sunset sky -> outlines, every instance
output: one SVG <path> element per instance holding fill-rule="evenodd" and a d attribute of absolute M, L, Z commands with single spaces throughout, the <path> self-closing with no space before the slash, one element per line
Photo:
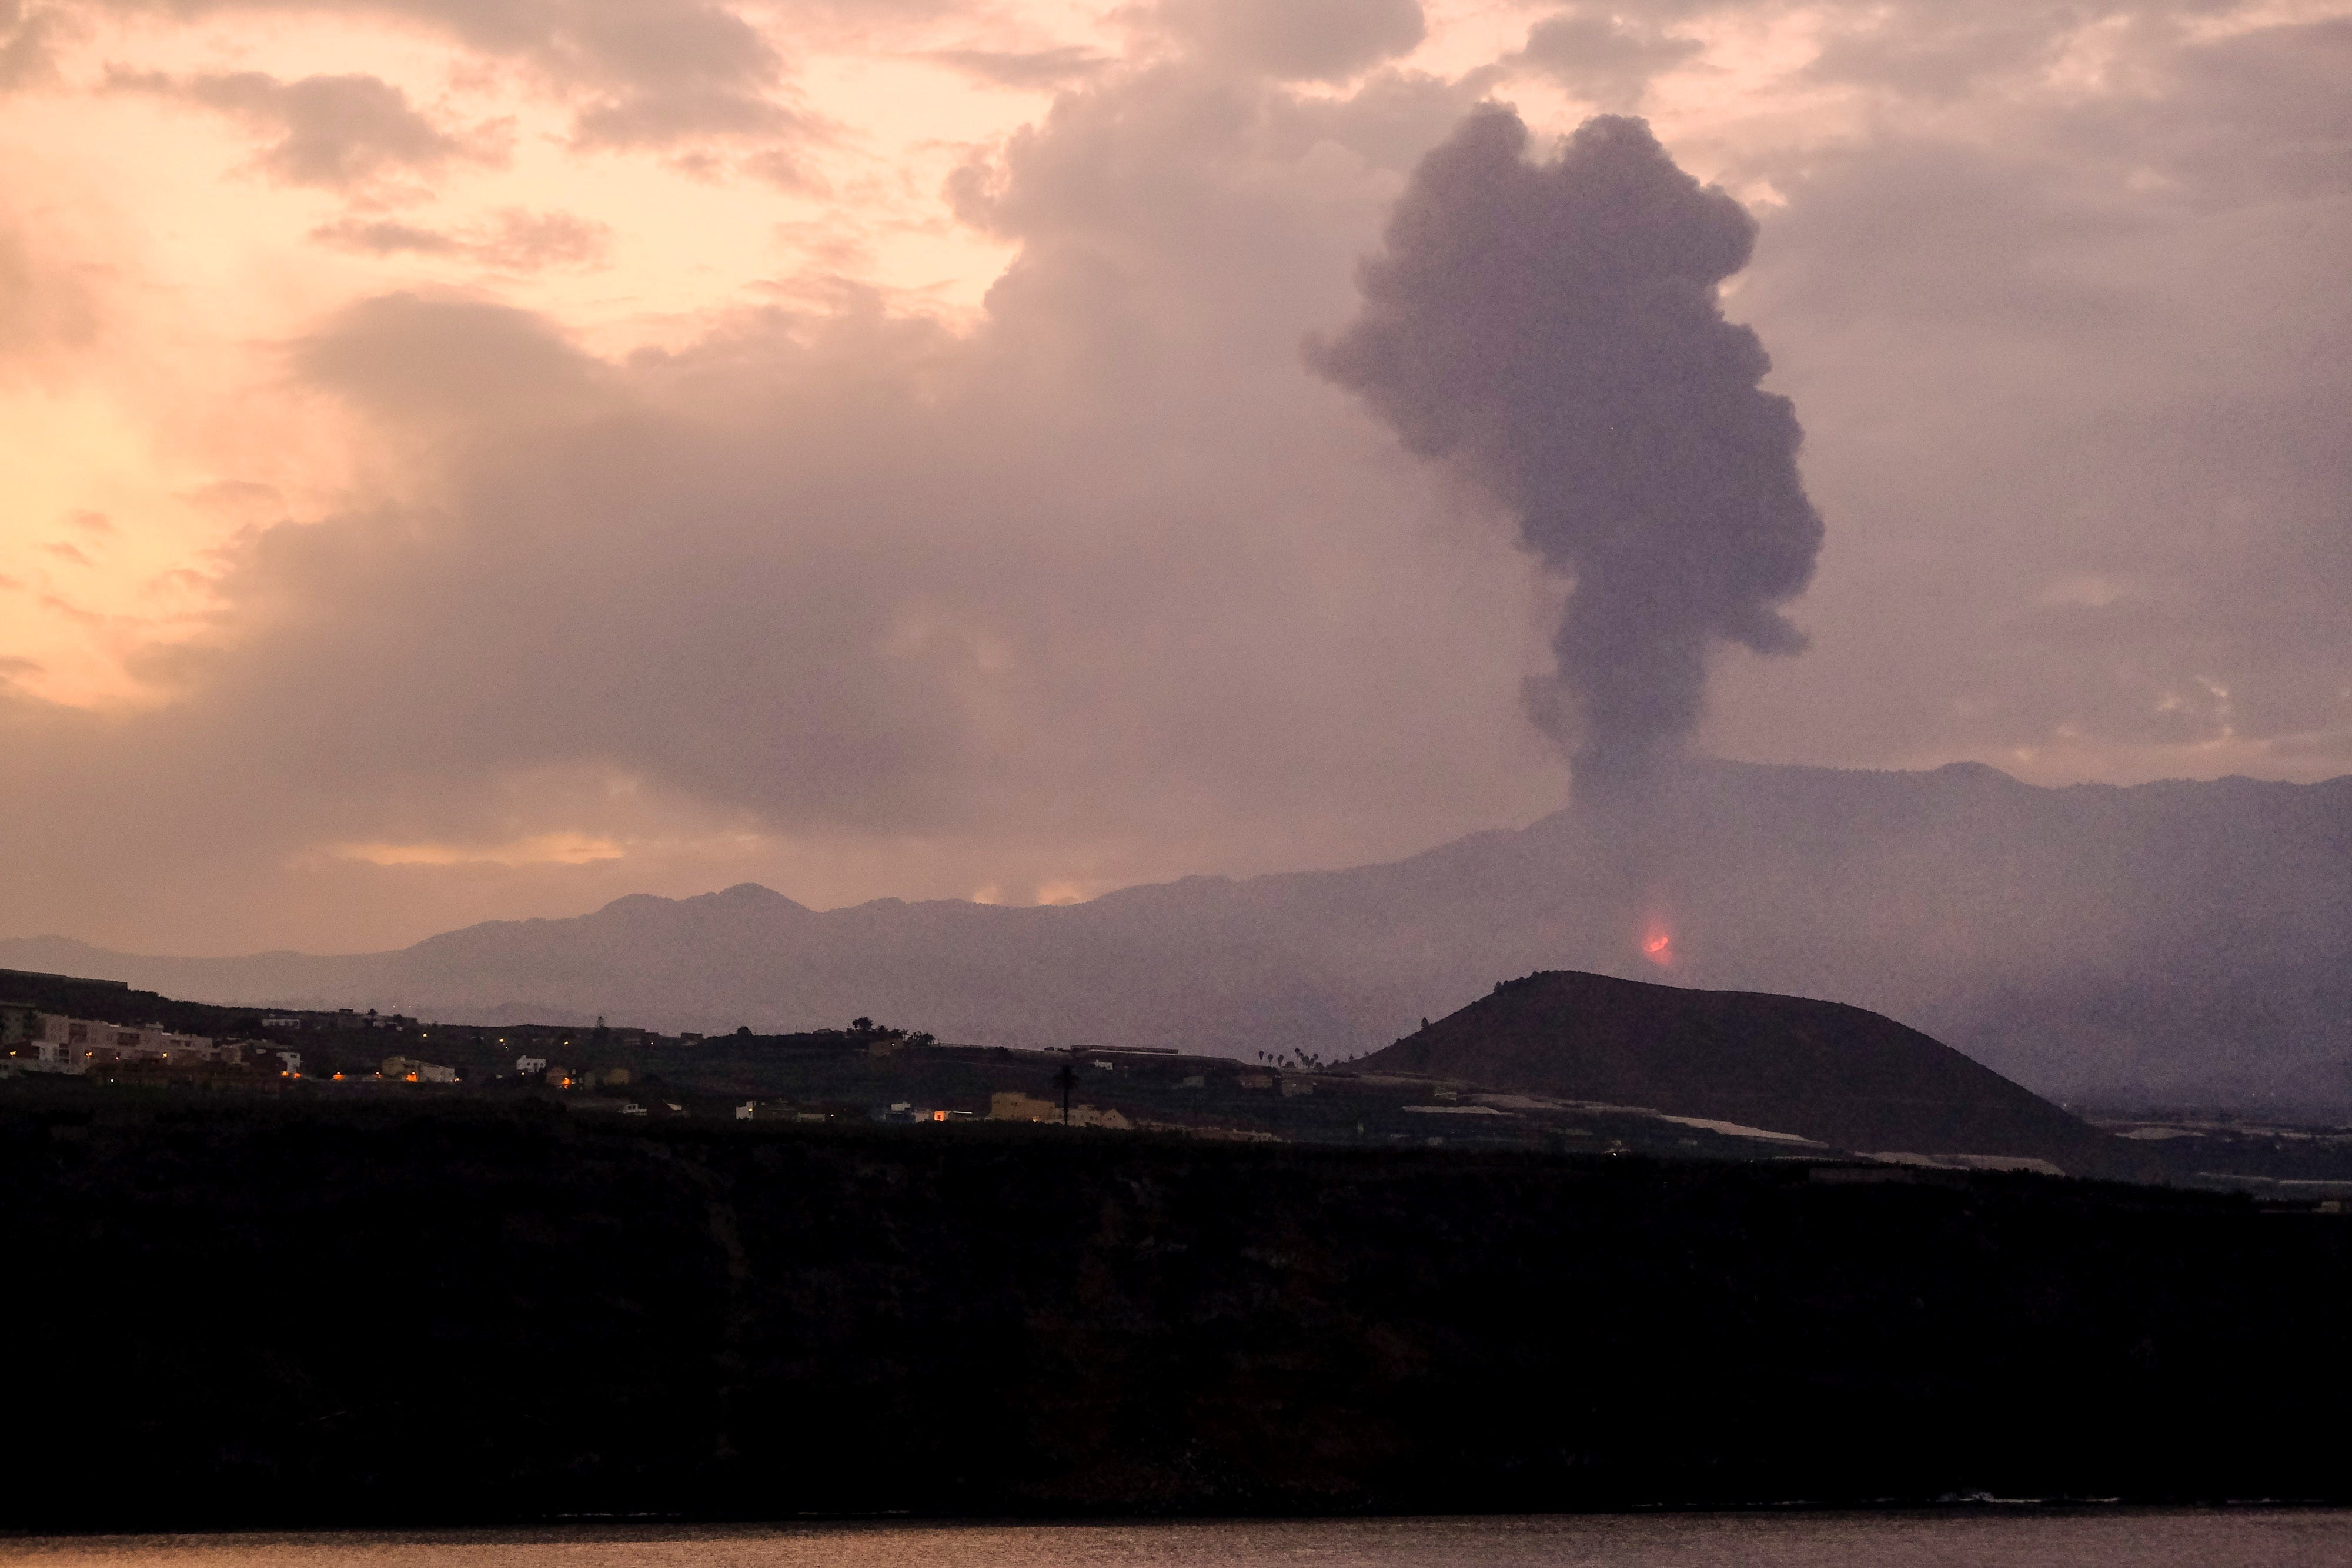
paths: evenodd
<path fill-rule="evenodd" d="M 1805 430 L 1801 474 L 1827 529 L 1816 579 L 1788 612 L 1812 642 L 1798 658 L 1718 655 L 1700 748 L 1748 760 L 1902 768 L 1973 758 L 2037 782 L 2337 776 L 2352 756 L 2352 3 L 1453 5 L 1397 0 L 1173 0 L 1135 5 L 677 0 L 0 0 L 0 936 L 64 935 L 147 953 L 388 947 L 453 925 L 757 881 L 819 907 L 887 895 L 1061 903 L 1136 882 L 1384 860 L 1558 808 L 1568 767 L 1521 706 L 1561 597 L 1485 490 L 1413 454 L 1301 350 L 1359 309 L 1358 273 L 1419 159 L 1483 101 L 1514 105 L 1542 152 L 1594 112 L 1640 114 L 1682 167 L 1736 195 L 1761 226 L 1723 309 L 1758 332 Z"/>

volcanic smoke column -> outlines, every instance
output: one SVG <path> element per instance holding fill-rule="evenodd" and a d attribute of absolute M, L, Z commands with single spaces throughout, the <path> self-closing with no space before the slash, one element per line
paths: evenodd
<path fill-rule="evenodd" d="M 1526 162 L 1527 129 L 1511 110 L 1479 109 L 1422 162 L 1390 220 L 1383 251 L 1361 265 L 1362 313 L 1336 338 L 1307 343 L 1307 361 L 1320 374 L 1362 395 L 1417 454 L 1457 461 L 1517 514 L 1523 545 L 1574 583 L 1554 644 L 1559 672 L 1528 683 L 1530 716 L 1572 754 L 1580 789 L 1628 783 L 1689 733 L 1702 714 L 1707 644 L 1717 638 L 1774 654 L 1801 651 L 1806 639 L 1774 609 L 1808 584 L 1823 530 L 1795 465 L 1802 434 L 1790 401 L 1758 390 L 1770 363 L 1753 331 L 1723 319 L 1715 287 L 1749 259 L 1756 225 L 1733 197 L 1681 172 L 1640 120 L 1602 116 L 1585 121 L 1549 164 Z"/>

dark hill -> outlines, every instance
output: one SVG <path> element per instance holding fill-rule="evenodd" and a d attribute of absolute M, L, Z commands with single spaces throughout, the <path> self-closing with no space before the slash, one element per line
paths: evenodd
<path fill-rule="evenodd" d="M 1490 995 L 1362 1061 L 1363 1070 L 1456 1079 L 1508 1091 L 1624 1104 L 1801 1134 L 1848 1150 L 2021 1156 L 2048 1160 L 2072 1174 L 2128 1176 L 2144 1155 L 1924 1033 L 1853 1006 L 1765 993 L 1694 990 L 1572 971 L 1552 971 L 1506 983 Z"/>

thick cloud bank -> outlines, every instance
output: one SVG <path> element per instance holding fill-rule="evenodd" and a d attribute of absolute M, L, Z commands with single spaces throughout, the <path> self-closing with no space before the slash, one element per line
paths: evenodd
<path fill-rule="evenodd" d="M 1524 545 L 1576 583 L 1554 641 L 1558 676 L 1529 682 L 1528 702 L 1537 722 L 1577 753 L 1580 776 L 1621 776 L 1691 732 L 1702 713 L 1707 644 L 1720 639 L 1763 653 L 1797 652 L 1804 639 L 1775 609 L 1809 582 L 1823 531 L 1795 466 L 1801 434 L 1790 401 L 1758 390 L 1769 363 L 1754 332 L 1723 319 L 1715 288 L 1748 262 L 1756 226 L 1735 199 L 1683 173 L 1641 120 L 1606 115 L 1585 121 L 1549 164 L 1526 161 L 1527 129 L 1513 110 L 1480 109 L 1420 164 L 1389 225 L 1384 251 L 1362 267 L 1363 314 L 1333 341 L 1309 343 L 1309 360 L 1328 377 L 1361 393 L 1418 454 L 1456 458 L 1517 513 Z"/>

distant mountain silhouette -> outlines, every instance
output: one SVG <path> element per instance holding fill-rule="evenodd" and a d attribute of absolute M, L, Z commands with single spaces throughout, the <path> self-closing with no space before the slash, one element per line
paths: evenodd
<path fill-rule="evenodd" d="M 1360 1062 L 1360 1071 L 1458 1079 L 1495 1089 L 1626 1105 L 1800 1134 L 1851 1151 L 2022 1156 L 2047 1160 L 2074 1175 L 2145 1175 L 2147 1153 L 2105 1134 L 1915 1030 L 1853 1006 L 1760 993 L 1694 990 L 1571 971 L 1542 972 L 1515 981 Z"/>
<path fill-rule="evenodd" d="M 1010 1044 L 1155 1043 L 1240 1055 L 1306 1050 L 1331 1058 L 1379 1048 L 1488 992 L 1496 978 L 1559 967 L 1844 1001 L 1904 1020 L 2044 1094 L 2341 1105 L 2352 1102 L 2352 777 L 2305 787 L 2242 779 L 2042 789 L 1973 764 L 1908 774 L 1693 762 L 1638 802 L 1565 810 L 1522 830 L 1483 832 L 1391 864 L 1244 879 L 1192 878 L 1050 909 L 887 900 L 819 914 L 755 884 L 680 900 L 633 895 L 580 918 L 484 923 L 386 954 L 191 960 L 132 957 L 50 937 L 0 942 L 0 966 L 101 976 L 200 1000 L 367 1007 L 483 1021 L 604 1016 L 671 1030 L 834 1026 L 863 1013 L 955 1039 Z M 1654 933 L 1670 938 L 1658 967 L 1641 950 Z"/>

